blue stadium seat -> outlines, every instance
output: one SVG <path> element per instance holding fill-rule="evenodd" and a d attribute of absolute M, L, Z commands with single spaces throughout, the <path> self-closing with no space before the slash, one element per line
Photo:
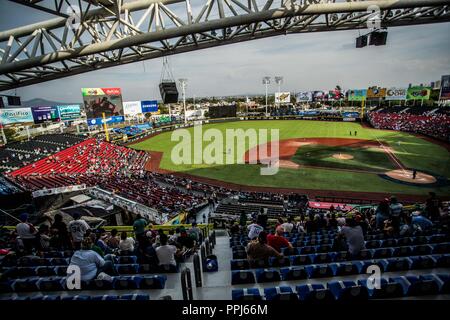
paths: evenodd
<path fill-rule="evenodd" d="M 232 285 L 241 284 L 254 284 L 255 282 L 255 277 L 252 271 L 232 271 Z"/>
<path fill-rule="evenodd" d="M 117 264 L 116 266 L 115 264 L 116 271 L 120 274 L 134 274 L 138 273 L 139 269 L 139 265 L 137 264 Z"/>
<path fill-rule="evenodd" d="M 66 276 L 67 274 L 67 266 L 56 266 L 54 269 L 57 276 Z"/>
<path fill-rule="evenodd" d="M 146 301 L 150 300 L 150 296 L 147 294 L 127 294 L 120 296 L 121 301 L 122 300 L 126 300 L 141 301 Z"/>
<path fill-rule="evenodd" d="M 245 259 L 247 258 L 247 254 L 245 250 L 241 251 L 239 251 L 233 252 L 232 257 L 233 255 L 233 259 Z"/>
<path fill-rule="evenodd" d="M 139 264 L 139 272 L 140 274 L 153 273 L 158 272 L 158 270 L 157 266 L 149 264 Z"/>
<path fill-rule="evenodd" d="M 50 251 L 48 252 L 44 252 L 44 257 L 47 258 L 63 258 L 64 256 L 63 252 L 61 251 Z"/>
<path fill-rule="evenodd" d="M 42 277 L 53 276 L 57 275 L 55 268 L 56 267 L 43 266 L 39 266 L 41 267 L 36 267 L 36 272 L 37 276 Z"/>
<path fill-rule="evenodd" d="M 367 273 L 367 269 L 369 266 L 376 265 L 380 267 L 381 271 L 385 271 L 384 269 L 385 265 L 381 262 L 384 260 L 368 260 L 364 261 L 361 261 L 360 270 L 360 274 L 364 274 Z"/>
<path fill-rule="evenodd" d="M 139 287 L 139 282 L 141 281 L 141 277 L 133 276 L 116 276 L 118 277 L 113 277 L 113 285 L 114 289 L 120 290 L 123 289 L 138 289 Z"/>
<path fill-rule="evenodd" d="M 280 274 L 278 270 L 272 269 L 259 269 L 255 271 L 257 283 L 272 282 L 277 282 L 281 280 Z"/>
<path fill-rule="evenodd" d="M 142 289 L 163 289 L 165 288 L 165 284 L 167 280 L 167 276 L 163 275 L 148 275 L 141 277 L 141 280 L 138 286 Z"/>
<path fill-rule="evenodd" d="M 410 268 L 410 261 L 409 259 L 404 257 L 399 257 L 401 258 L 394 258 L 386 259 L 379 261 L 382 263 L 384 267 L 384 271 L 387 272 L 402 271 L 411 269 Z"/>
<path fill-rule="evenodd" d="M 380 246 L 381 247 L 395 247 L 397 244 L 397 240 L 395 239 L 385 239 L 387 240 L 382 240 Z"/>
<path fill-rule="evenodd" d="M 417 237 L 413 237 L 412 242 L 413 245 L 427 244 L 428 242 L 428 238 L 425 236 L 415 236 Z"/>
<path fill-rule="evenodd" d="M 403 257 L 410 256 L 412 253 L 412 247 L 408 246 L 403 246 L 401 247 L 396 247 L 392 248 L 393 250 L 392 256 L 395 257 Z"/>
<path fill-rule="evenodd" d="M 257 260 L 251 260 L 249 261 L 250 265 L 250 268 L 266 268 L 270 266 L 269 260 L 263 259 L 259 259 Z"/>
<path fill-rule="evenodd" d="M 300 248 L 299 249 L 299 253 L 302 255 L 307 254 L 311 254 L 316 252 L 316 248 L 313 246 L 305 246 Z"/>
<path fill-rule="evenodd" d="M 402 285 L 405 296 L 417 296 L 434 294 L 434 295 L 439 293 L 439 288 L 437 282 L 434 280 L 425 280 L 420 278 L 416 276 L 402 276 L 396 277 L 391 278 L 391 281 L 396 282 Z"/>
<path fill-rule="evenodd" d="M 412 238 L 408 237 L 404 237 L 406 238 L 401 238 L 397 240 L 397 245 L 400 246 L 410 246 L 413 242 Z"/>
<path fill-rule="evenodd" d="M 328 263 L 332 261 L 332 255 L 329 253 L 316 253 L 318 254 L 313 254 L 310 256 L 312 261 L 312 263 L 317 264 Z"/>
<path fill-rule="evenodd" d="M 271 267 L 287 267 L 291 265 L 291 262 L 289 258 L 287 257 L 283 257 L 279 258 L 275 257 L 271 257 L 269 261 Z"/>
<path fill-rule="evenodd" d="M 286 300 L 290 301 L 295 300 L 293 301 L 298 300 L 298 295 L 294 293 L 291 287 L 287 286 L 280 286 L 282 287 L 265 288 L 264 290 L 264 294 L 266 298 L 266 300 L 276 300 L 274 301 L 280 300 L 284 301 Z"/>
<path fill-rule="evenodd" d="M 316 247 L 316 252 L 319 253 L 327 253 L 331 251 L 332 251 L 332 245 L 328 244 L 323 244 L 321 245 Z"/>
<path fill-rule="evenodd" d="M 365 247 L 368 249 L 375 249 L 380 247 L 381 245 L 381 241 L 379 240 L 369 240 L 371 241 L 366 241 L 365 243 Z"/>
<path fill-rule="evenodd" d="M 135 256 L 118 256 L 118 263 L 121 264 L 136 264 L 137 262 L 137 257 Z"/>
<path fill-rule="evenodd" d="M 437 235 L 433 235 L 429 237 L 429 243 L 440 243 L 448 241 L 449 237 L 443 234 L 439 234 Z"/>
<path fill-rule="evenodd" d="M 330 265 L 333 271 L 335 276 L 342 276 L 346 275 L 359 274 L 362 264 L 361 262 L 357 261 L 355 262 L 334 263 Z"/>
<path fill-rule="evenodd" d="M 73 296 L 68 296 L 62 297 L 62 300 L 65 301 L 87 301 L 91 300 L 91 296 L 87 295 L 75 295 Z"/>
<path fill-rule="evenodd" d="M 448 243 L 442 243 L 433 245 L 433 249 L 432 253 L 435 254 L 441 254 L 450 253 L 450 243 L 446 242 Z"/>
<path fill-rule="evenodd" d="M 245 289 L 233 289 L 232 292 L 232 300 L 239 301 L 258 301 L 262 300 L 262 297 L 258 288 L 247 288 Z"/>
<path fill-rule="evenodd" d="M 353 281 L 331 281 L 327 285 L 331 292 L 334 296 L 336 300 L 345 301 L 351 301 L 366 300 L 370 297 L 367 288 L 367 287 L 357 284 Z"/>
<path fill-rule="evenodd" d="M 335 300 L 332 294 L 328 288 L 325 288 L 325 286 L 321 284 L 303 284 L 305 285 L 300 285 L 296 286 L 296 292 L 298 293 L 300 300 L 309 302 L 316 301 L 333 301 Z"/>
<path fill-rule="evenodd" d="M 427 244 L 423 244 L 425 245 L 417 245 L 412 247 L 412 255 L 427 255 L 432 253 L 433 247 Z"/>
<path fill-rule="evenodd" d="M 37 278 L 31 278 L 29 279 L 18 279 L 12 282 L 11 286 L 12 290 L 16 292 L 35 291 L 39 291 L 39 286 L 38 288 L 37 282 L 40 280 Z"/>
<path fill-rule="evenodd" d="M 66 280 L 65 277 L 48 277 L 50 278 L 46 278 L 38 280 L 37 284 L 41 292 L 42 291 L 60 291 L 65 290 L 65 284 Z"/>
<path fill-rule="evenodd" d="M 394 282 L 390 282 L 382 277 L 380 280 L 380 288 L 374 288 L 374 284 L 368 289 L 369 297 L 375 299 L 386 299 L 402 297 L 404 296 L 403 288 L 400 283 Z M 358 279 L 358 284 L 362 286 L 368 287 L 368 283 L 367 279 Z"/>
<path fill-rule="evenodd" d="M 368 259 L 372 259 L 373 254 L 372 251 L 373 250 L 366 249 L 359 251 L 358 255 L 356 255 L 355 259 L 364 260 Z"/>
<path fill-rule="evenodd" d="M 285 256 L 292 256 L 300 254 L 298 252 L 298 248 L 294 247 L 295 248 L 283 248 L 281 249 L 281 253 Z"/>
<path fill-rule="evenodd" d="M 392 257 L 393 249 L 391 248 L 377 248 L 379 249 L 374 249 L 372 258 L 373 257 L 375 259 L 379 259 L 388 258 Z"/>
<path fill-rule="evenodd" d="M 109 290 L 113 289 L 113 281 L 103 280 L 97 279 L 93 279 L 87 283 L 86 282 L 84 287 L 82 283 L 82 288 L 85 287 L 92 290 Z"/>
<path fill-rule="evenodd" d="M 332 254 L 333 256 L 333 261 L 337 262 L 349 260 L 350 259 L 350 255 L 348 251 L 340 251 Z"/>
<path fill-rule="evenodd" d="M 96 301 L 110 301 L 117 300 L 120 298 L 116 295 L 97 295 L 99 296 L 95 296 L 91 297 L 91 300 Z"/>
<path fill-rule="evenodd" d="M 302 265 L 307 265 L 312 264 L 312 261 L 310 256 L 308 255 L 299 255 L 295 256 L 292 256 L 290 257 L 291 261 L 291 265 L 295 266 Z"/>
<path fill-rule="evenodd" d="M 437 261 L 437 265 L 435 266 L 442 268 L 450 268 L 450 254 L 445 254 L 443 255 L 442 255 L 435 257 Z"/>
<path fill-rule="evenodd" d="M 28 277 L 37 276 L 37 271 L 36 267 L 18 267 L 15 273 L 17 277 Z"/>
<path fill-rule="evenodd" d="M 440 294 L 446 294 L 450 293 L 450 274 L 430 274 L 428 275 L 420 275 L 420 279 L 425 280 L 431 280 L 435 281 L 438 285 Z"/>
<path fill-rule="evenodd" d="M 307 273 L 304 267 L 287 267 L 289 268 L 284 268 L 280 269 L 281 276 L 284 281 L 295 280 L 299 280 L 306 279 L 307 277 Z"/>
<path fill-rule="evenodd" d="M 245 270 L 250 268 L 250 265 L 248 260 L 244 259 L 237 259 L 235 260 L 231 260 L 230 262 L 231 266 L 231 270 Z"/>
<path fill-rule="evenodd" d="M 50 261 L 51 265 L 56 266 L 68 266 L 69 264 L 69 259 L 67 258 L 57 257 L 55 258 L 51 258 Z"/>
<path fill-rule="evenodd" d="M 32 301 L 57 301 L 61 300 L 61 297 L 58 295 L 46 295 L 38 294 L 33 296 L 29 299 Z"/>
<path fill-rule="evenodd" d="M 310 266 L 306 266 L 305 268 L 308 274 L 309 279 L 310 278 L 315 278 L 332 277 L 333 275 L 333 271 L 329 265 L 314 265 Z"/>
<path fill-rule="evenodd" d="M 425 269 L 434 268 L 436 264 L 436 260 L 430 256 L 414 256 L 409 258 L 411 261 L 411 265 L 410 267 L 412 270 L 417 269 Z"/>

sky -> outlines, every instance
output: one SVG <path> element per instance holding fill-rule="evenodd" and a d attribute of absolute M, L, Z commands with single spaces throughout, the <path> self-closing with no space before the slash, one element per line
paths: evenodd
<path fill-rule="evenodd" d="M 174 78 L 188 78 L 186 96 L 191 97 L 263 94 L 265 89 L 262 83 L 262 76 L 284 76 L 282 91 L 330 90 L 338 85 L 345 89 L 366 88 L 373 85 L 386 86 L 406 86 L 410 83 L 417 84 L 439 80 L 443 74 L 450 74 L 450 23 L 440 23 L 427 25 L 390 28 L 386 46 L 375 47 L 355 48 L 355 39 L 359 34 L 358 30 L 320 33 L 295 34 L 251 41 L 175 55 L 170 57 Z M 162 59 L 149 60 L 96 71 L 17 89 L 17 93 L 24 101 L 39 98 L 62 102 L 82 102 L 80 87 L 121 87 L 124 101 L 161 99 L 158 87 L 162 69 Z M 47 15 L 4 0 L 0 0 L 0 31 L 6 30 L 10 28 L 48 19 Z M 269 93 L 277 92 L 277 87 L 274 83 L 269 86 Z M 5 94 L 15 93 L 11 90 L 0 93 Z"/>

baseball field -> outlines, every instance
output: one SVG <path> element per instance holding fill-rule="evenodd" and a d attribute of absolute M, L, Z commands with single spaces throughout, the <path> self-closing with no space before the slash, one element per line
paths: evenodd
<path fill-rule="evenodd" d="M 172 158 L 172 151 L 180 141 L 171 141 L 172 132 L 165 132 L 131 145 L 134 149 L 150 151 L 153 159 L 146 169 L 179 174 L 187 174 L 191 176 L 245 186 L 310 190 L 321 190 L 359 192 L 367 193 L 371 192 L 400 194 L 423 195 L 433 191 L 440 195 L 448 196 L 450 192 L 450 155 L 446 146 L 408 133 L 375 129 L 366 127 L 358 123 L 297 120 L 269 120 L 265 121 L 242 121 L 203 125 L 201 130 L 216 129 L 225 136 L 226 129 L 253 129 L 258 132 L 264 129 L 279 129 L 279 171 L 274 175 L 260 175 L 261 164 L 242 163 L 238 164 L 194 164 L 190 163 L 176 164 Z M 261 148 L 263 144 L 255 145 L 245 141 L 246 161 L 253 148 Z M 194 135 L 194 128 L 185 129 L 192 135 L 191 143 L 194 150 L 194 141 L 202 138 Z M 224 142 L 222 151 L 225 156 L 229 151 Z M 207 146 L 209 142 L 203 142 L 203 148 Z M 414 169 L 417 176 L 413 178 Z M 194 159 L 194 154 L 190 155 Z"/>

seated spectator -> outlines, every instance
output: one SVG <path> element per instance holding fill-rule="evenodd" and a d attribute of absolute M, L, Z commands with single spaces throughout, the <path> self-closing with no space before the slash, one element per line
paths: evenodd
<path fill-rule="evenodd" d="M 56 214 L 54 218 L 54 222 L 51 226 L 52 232 L 54 236 L 52 239 L 54 241 L 56 249 L 71 249 L 72 247 L 69 234 L 68 232 L 66 223 L 63 222 L 63 218 L 61 214 Z"/>
<path fill-rule="evenodd" d="M 160 246 L 156 248 L 156 253 L 159 263 L 159 265 L 172 265 L 176 266 L 177 264 L 175 258 L 176 255 L 180 252 L 175 246 L 167 244 L 168 239 L 166 235 L 165 234 L 161 235 L 160 240 L 161 245 Z"/>
<path fill-rule="evenodd" d="M 181 247 L 184 247 L 188 249 L 192 249 L 194 247 L 195 243 L 194 239 L 188 235 L 184 227 L 181 227 L 180 230 L 180 235 L 177 240 L 177 241 Z"/>
<path fill-rule="evenodd" d="M 383 230 L 385 237 L 387 237 L 389 238 L 394 236 L 395 232 L 394 228 L 392 224 L 392 220 L 388 219 L 384 221 L 384 225 Z"/>
<path fill-rule="evenodd" d="M 267 259 L 270 257 L 282 257 L 283 255 L 281 254 L 272 247 L 267 244 L 267 235 L 265 231 L 261 231 L 258 235 L 257 239 L 250 242 L 247 246 L 247 256 L 249 260 L 254 260 Z"/>
<path fill-rule="evenodd" d="M 188 234 L 193 236 L 194 240 L 198 242 L 201 241 L 201 231 L 196 222 L 193 222 L 192 225 L 191 229 L 190 227 Z"/>
<path fill-rule="evenodd" d="M 365 249 L 365 242 L 363 232 L 361 226 L 357 224 L 355 220 L 349 217 L 346 221 L 346 225 L 341 228 L 339 234 L 345 237 L 347 242 L 349 253 L 353 256 L 358 255 L 361 250 Z"/>
<path fill-rule="evenodd" d="M 98 253 L 92 250 L 92 241 L 90 237 L 86 237 L 81 244 L 81 249 L 74 252 L 73 256 L 72 256 L 70 261 L 70 265 L 74 265 L 79 267 L 81 272 L 81 281 L 88 281 L 96 278 L 101 272 L 108 274 L 109 276 L 116 275 L 116 274 L 112 260 L 106 260 L 101 257 Z"/>
<path fill-rule="evenodd" d="M 36 235 L 37 231 L 35 227 L 30 223 L 28 221 L 28 214 L 26 213 L 22 213 L 19 217 L 20 223 L 16 225 L 16 229 L 18 236 L 22 243 L 25 251 L 27 253 L 31 253 L 36 244 L 35 242 L 36 240 Z"/>
<path fill-rule="evenodd" d="M 118 246 L 119 250 L 123 252 L 134 252 L 135 241 L 132 237 L 128 237 L 126 231 L 122 231 L 121 234 L 120 239 L 121 239 Z"/>
<path fill-rule="evenodd" d="M 48 250 L 50 246 L 50 242 L 51 238 L 49 235 L 49 229 L 47 225 L 44 224 L 39 226 L 39 230 L 37 234 L 36 233 L 37 245 L 40 251 L 44 251 Z"/>
<path fill-rule="evenodd" d="M 384 226 L 384 221 L 389 218 L 390 212 L 389 201 L 390 200 L 386 199 L 382 201 L 381 201 L 377 207 L 375 212 L 376 218 L 376 227 L 378 230 L 382 230 Z"/>
<path fill-rule="evenodd" d="M 79 250 L 81 247 L 81 243 L 83 240 L 87 231 L 91 229 L 90 228 L 86 221 L 82 220 L 81 221 L 81 216 L 78 212 L 73 215 L 74 220 L 73 220 L 69 223 L 68 228 L 71 233 L 73 244 L 73 246 L 75 250 Z"/>
<path fill-rule="evenodd" d="M 433 222 L 422 215 L 420 211 L 414 211 L 412 214 L 412 220 L 411 222 L 413 225 L 417 225 L 423 231 L 424 231 L 433 227 Z"/>
<path fill-rule="evenodd" d="M 111 231 L 110 237 L 107 239 L 107 243 L 108 247 L 114 250 L 114 249 L 118 249 L 119 247 L 120 238 L 118 236 L 118 230 L 114 228 Z"/>
<path fill-rule="evenodd" d="M 258 237 L 259 233 L 263 231 L 265 229 L 259 224 L 258 224 L 256 219 L 253 219 L 253 223 L 248 226 L 247 228 L 248 232 L 248 236 L 250 240 L 252 240 Z"/>
<path fill-rule="evenodd" d="M 276 251 L 281 253 L 281 248 L 283 248 L 287 247 L 292 248 L 292 244 L 283 236 L 284 230 L 282 226 L 277 226 L 276 230 L 274 235 L 271 234 L 267 235 L 267 244 L 276 250 Z"/>

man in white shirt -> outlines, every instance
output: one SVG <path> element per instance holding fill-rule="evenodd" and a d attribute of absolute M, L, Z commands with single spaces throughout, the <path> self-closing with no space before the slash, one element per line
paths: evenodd
<path fill-rule="evenodd" d="M 92 240 L 88 237 L 83 240 L 81 250 L 77 250 L 73 255 L 70 261 L 70 265 L 74 265 L 80 268 L 81 277 L 81 281 L 88 281 L 96 278 L 99 273 L 103 272 L 109 275 L 115 275 L 114 267 L 112 261 L 106 261 L 96 252 L 92 250 Z"/>
<path fill-rule="evenodd" d="M 293 228 L 294 228 L 294 224 L 292 222 L 292 218 L 290 217 L 288 217 L 288 221 L 282 224 L 281 225 L 282 229 L 283 227 L 284 232 L 289 233 L 291 233 Z"/>
<path fill-rule="evenodd" d="M 349 253 L 353 256 L 358 255 L 361 250 L 365 249 L 365 243 L 363 231 L 360 225 L 357 225 L 354 219 L 347 219 L 346 225 L 341 228 L 340 234 L 345 236 L 347 242 Z"/>
<path fill-rule="evenodd" d="M 86 221 L 80 219 L 81 217 L 79 213 L 75 213 L 73 217 L 75 219 L 69 223 L 68 228 L 71 233 L 73 244 L 73 245 L 76 250 L 81 248 L 81 243 L 83 240 L 86 233 L 90 228 Z"/>
<path fill-rule="evenodd" d="M 26 213 L 22 213 L 19 217 L 19 218 L 21 222 L 20 223 L 16 225 L 16 229 L 18 236 L 22 242 L 25 250 L 27 252 L 31 252 L 35 244 L 35 236 L 37 232 L 35 228 L 32 224 L 28 223 L 28 214 Z"/>
<path fill-rule="evenodd" d="M 167 235 L 164 234 L 160 235 L 160 241 L 161 245 L 160 246 L 156 248 L 156 253 L 159 263 L 159 265 L 171 265 L 176 266 L 177 264 L 175 259 L 175 255 L 178 253 L 178 249 L 175 246 L 166 244 L 168 240 Z"/>
<path fill-rule="evenodd" d="M 258 236 L 260 232 L 264 230 L 263 227 L 259 225 L 256 221 L 256 219 L 254 219 L 252 224 L 250 224 L 247 228 L 248 232 L 248 236 L 250 240 L 256 239 Z"/>

